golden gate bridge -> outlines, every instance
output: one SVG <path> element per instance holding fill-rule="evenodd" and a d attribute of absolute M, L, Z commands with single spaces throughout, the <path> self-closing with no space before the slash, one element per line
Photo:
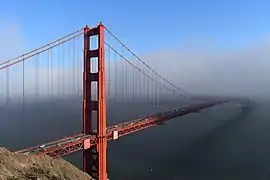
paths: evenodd
<path fill-rule="evenodd" d="M 81 98 L 80 103 L 82 107 L 82 119 L 83 125 L 81 133 L 76 135 L 60 139 L 25 149 L 16 151 L 18 153 L 38 155 L 46 154 L 52 157 L 59 157 L 82 150 L 83 152 L 83 170 L 89 174 L 94 178 L 102 180 L 107 180 L 107 140 L 116 140 L 120 137 L 157 125 L 162 124 L 173 118 L 193 113 L 197 113 L 204 109 L 217 105 L 234 101 L 242 102 L 246 99 L 226 98 L 218 98 L 210 100 L 202 99 L 194 96 L 180 88 L 153 69 L 113 34 L 108 28 L 101 24 L 93 28 L 87 26 L 81 29 L 38 48 L 23 54 L 15 58 L 0 62 L 0 76 L 3 84 L 1 88 L 2 101 L 7 104 L 19 101 L 22 106 L 22 119 L 27 108 L 27 104 L 34 103 L 35 109 L 35 118 L 40 119 L 41 115 L 38 110 L 40 102 L 45 100 L 53 104 L 60 102 L 64 102 L 66 98 Z M 137 103 L 141 100 L 144 100 L 144 105 L 155 107 L 163 106 L 164 99 L 172 99 L 177 102 L 184 101 L 195 101 L 185 106 L 170 108 L 151 115 L 145 115 L 130 121 L 124 121 L 118 124 L 107 125 L 107 120 L 106 111 L 110 106 L 114 106 L 120 104 L 124 107 L 132 107 L 132 103 Z M 78 103 L 74 100 L 67 103 Z"/>

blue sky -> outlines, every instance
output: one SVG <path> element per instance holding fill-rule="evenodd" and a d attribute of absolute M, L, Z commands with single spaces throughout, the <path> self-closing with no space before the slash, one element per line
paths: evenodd
<path fill-rule="evenodd" d="M 1 2 L 0 13 L 0 21 L 5 22 L 10 21 L 17 24 L 28 48 L 33 48 L 80 28 L 87 24 L 94 26 L 101 21 L 133 49 L 139 53 L 146 53 L 162 49 L 176 48 L 184 44 L 197 44 L 202 46 L 209 45 L 215 48 L 222 49 L 242 47 L 257 41 L 262 41 L 270 36 L 270 1 L 268 0 L 199 0 L 168 0 L 164 1 L 142 0 L 130 1 L 124 0 L 100 1 L 80 0 L 82 1 L 56 0 L 37 1 L 29 0 L 10 0 Z"/>
<path fill-rule="evenodd" d="M 122 0 L 95 1 L 85 0 L 80 1 L 58 0 L 35 1 L 25 0 L 11 0 L 1 2 L 0 11 L 0 60 L 11 58 L 21 53 L 40 46 L 46 43 L 83 27 L 87 24 L 94 27 L 101 21 L 128 46 L 160 73 L 187 91 L 195 91 L 211 93 L 216 92 L 233 93 L 237 92 L 241 94 L 248 89 L 250 94 L 264 94 L 270 97 L 269 75 L 270 57 L 270 0 L 264 0 L 186 0 L 146 1 L 138 0 L 134 1 Z M 169 70 L 163 67 L 173 64 Z M 198 46 L 203 51 L 195 51 Z"/>

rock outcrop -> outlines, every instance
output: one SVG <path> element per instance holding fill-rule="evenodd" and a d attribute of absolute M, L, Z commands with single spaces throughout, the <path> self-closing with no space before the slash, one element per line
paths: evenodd
<path fill-rule="evenodd" d="M 16 153 L 11 152 L 4 148 L 0 148 L 0 180 L 91 180 L 92 178 L 87 174 L 81 171 L 77 168 L 66 161 L 62 159 L 54 159 L 48 156 L 44 155 L 43 156 L 27 155 Z"/>

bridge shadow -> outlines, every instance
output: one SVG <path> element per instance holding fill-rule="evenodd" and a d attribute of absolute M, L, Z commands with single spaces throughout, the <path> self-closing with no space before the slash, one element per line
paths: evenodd
<path fill-rule="evenodd" d="M 255 107 L 243 106 L 241 112 L 229 119 L 223 118 L 221 125 L 212 126 L 212 128 L 207 132 L 199 133 L 200 137 L 196 136 L 192 138 L 188 138 L 189 144 L 186 146 L 182 144 L 183 138 L 192 134 L 192 132 L 183 131 L 179 138 L 179 134 L 175 134 L 176 130 L 173 134 L 165 135 L 170 132 L 171 127 L 171 123 L 167 126 L 162 127 L 162 129 L 157 127 L 146 131 L 147 132 L 141 132 L 129 138 L 127 136 L 111 146 L 120 146 L 128 144 L 129 147 L 124 149 L 119 149 L 118 151 L 111 154 L 114 158 L 114 162 L 118 160 L 125 163 L 129 168 L 128 169 L 132 169 L 132 179 L 147 179 L 146 176 L 150 179 L 154 177 L 164 177 L 165 174 L 171 176 L 166 179 L 172 179 L 177 178 L 172 174 L 184 174 L 192 174 L 192 171 L 200 168 L 193 165 L 196 164 L 196 155 L 199 156 L 204 152 L 199 152 L 207 147 L 208 141 L 217 141 L 218 139 L 219 133 L 223 134 L 234 126 L 238 126 L 254 111 Z M 179 130 L 179 123 L 183 123 L 181 127 L 184 128 L 191 128 L 190 123 L 197 123 L 193 120 L 195 116 L 188 116 L 188 119 L 185 119 L 172 126 L 178 126 Z M 198 113 L 198 119 L 203 121 L 201 115 Z M 143 138 L 147 136 L 145 135 L 152 136 L 147 140 Z M 181 139 L 178 146 L 177 143 L 177 139 Z M 139 168 L 141 172 L 135 173 L 134 171 L 138 170 Z M 205 117 L 209 117 L 206 112 Z M 197 126 L 202 126 L 200 122 Z M 198 128 L 193 127 L 196 128 L 189 131 L 193 131 Z M 160 136 L 156 134 L 160 132 Z M 114 165 L 113 169 L 117 169 Z M 194 157 L 195 160 L 191 159 Z M 173 142 L 168 142 L 169 140 Z"/>
<path fill-rule="evenodd" d="M 229 119 L 222 124 L 212 129 L 204 135 L 200 136 L 191 143 L 187 149 L 186 152 L 190 153 L 194 150 L 198 150 L 198 146 L 200 146 L 211 139 L 215 138 L 215 140 L 220 138 L 219 137 L 218 134 L 221 134 L 231 128 L 242 124 L 245 119 L 252 113 L 253 109 L 247 108 L 249 109 L 243 108 L 239 114 L 238 114 L 234 117 Z"/>
<path fill-rule="evenodd" d="M 204 133 L 199 135 L 192 138 L 187 146 L 183 145 L 179 142 L 177 142 L 177 136 L 172 139 L 171 138 L 172 142 L 164 144 L 169 149 L 173 148 L 175 150 L 171 152 L 173 153 L 159 154 L 158 159 L 154 154 L 159 152 L 165 152 L 163 150 L 159 150 L 158 146 L 161 146 L 161 144 L 155 144 L 157 147 L 156 153 L 155 151 L 153 155 L 150 154 L 137 156 L 136 154 L 143 154 L 143 150 L 149 146 L 141 141 L 144 146 L 137 145 L 137 150 L 133 150 L 135 155 L 137 160 L 133 160 L 128 157 L 128 154 L 125 156 L 124 152 L 121 153 L 121 157 L 122 161 L 127 161 L 132 160 L 132 167 L 133 165 L 135 170 L 138 164 L 148 164 L 145 166 L 151 167 L 151 163 L 155 169 L 149 174 L 145 172 L 143 176 L 138 174 L 138 178 L 147 176 L 152 177 L 154 173 L 155 175 L 153 176 L 160 177 L 156 174 L 161 174 L 164 178 L 164 173 L 169 175 L 168 179 L 172 179 L 176 178 L 173 174 L 179 174 L 182 176 L 177 178 L 190 179 L 203 179 L 205 178 L 200 178 L 195 174 L 202 173 L 204 174 L 209 172 L 209 169 L 213 168 L 212 164 L 206 167 L 202 167 L 203 161 L 210 159 L 216 158 L 221 155 L 214 151 L 221 151 L 224 142 L 229 141 L 226 138 L 227 134 L 233 131 L 233 135 L 237 130 L 240 125 L 258 108 L 255 104 L 250 104 L 247 106 L 244 104 L 238 114 L 226 120 L 226 119 L 220 124 L 216 126 Z M 215 170 L 214 168 L 215 173 L 219 173 L 219 167 Z M 162 169 L 165 171 L 156 172 L 157 169 Z M 155 137 L 160 140 L 163 138 Z M 181 150 L 178 153 L 177 150 Z M 220 168 L 223 171 L 222 167 Z M 148 170 L 151 171 L 151 168 Z M 179 145 L 175 144 L 179 143 Z"/>
<path fill-rule="evenodd" d="M 221 179 L 230 179 L 233 177 L 226 177 L 231 173 L 231 169 L 227 167 L 223 167 L 218 164 L 214 164 L 219 162 L 219 159 L 226 161 L 226 157 L 220 157 L 227 150 L 223 143 L 230 144 L 229 140 L 230 141 L 237 132 L 239 127 L 243 124 L 246 119 L 258 108 L 259 108 L 257 104 L 253 103 L 249 103 L 243 105 L 240 113 L 233 117 L 225 121 L 221 124 L 200 136 L 196 138 L 190 143 L 186 149 L 178 153 L 175 153 L 179 156 L 168 156 L 162 160 L 167 165 L 171 167 L 165 167 L 168 168 L 173 169 L 180 174 L 183 174 L 184 179 L 210 179 L 215 176 L 215 180 L 217 176 Z M 238 173 L 239 172 L 235 172 L 234 177 L 237 177 Z M 244 177 L 239 177 L 236 179 L 241 179 Z M 233 147 L 233 144 L 238 142 L 234 142 L 231 144 Z M 226 174 L 226 168 L 229 171 Z M 228 138 L 226 137 L 231 136 Z"/>

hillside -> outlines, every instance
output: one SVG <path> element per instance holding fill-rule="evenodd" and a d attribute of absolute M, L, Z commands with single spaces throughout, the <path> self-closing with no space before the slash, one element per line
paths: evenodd
<path fill-rule="evenodd" d="M 25 155 L 11 152 L 4 148 L 0 148 L 0 180 L 76 180 L 87 180 L 92 179 L 91 177 L 66 161 L 62 159 L 53 159 L 48 156 L 43 156 L 39 157 L 32 155 Z"/>

